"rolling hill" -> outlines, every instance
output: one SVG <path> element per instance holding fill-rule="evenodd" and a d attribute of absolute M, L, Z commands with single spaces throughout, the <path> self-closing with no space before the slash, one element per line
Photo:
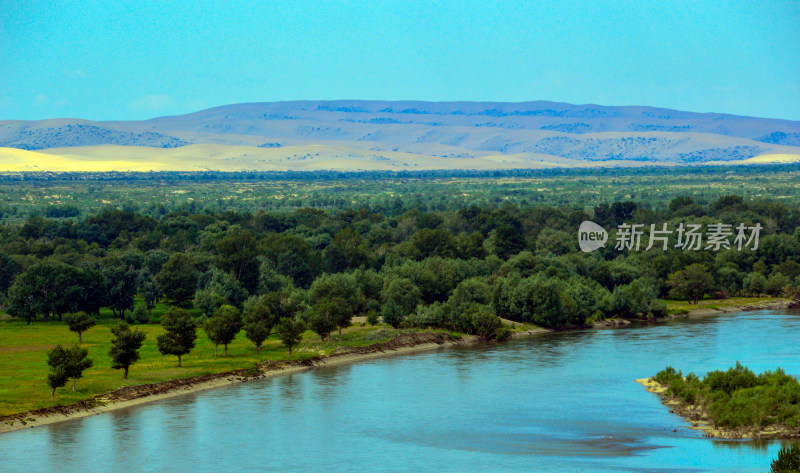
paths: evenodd
<path fill-rule="evenodd" d="M 21 155 L 9 150 L 0 151 L 0 165 L 4 170 L 102 167 L 132 169 L 190 170 L 297 169 L 484 169 L 517 167 L 729 163 L 776 162 L 763 155 L 787 155 L 783 162 L 796 160 L 792 156 L 800 155 L 800 122 L 710 113 L 696 113 L 647 107 L 615 107 L 544 102 L 506 103 L 487 102 L 335 101 L 297 101 L 227 105 L 184 115 L 155 118 L 150 120 L 98 122 L 78 119 L 54 119 L 35 121 L 0 121 L 0 147 L 40 153 Z"/>

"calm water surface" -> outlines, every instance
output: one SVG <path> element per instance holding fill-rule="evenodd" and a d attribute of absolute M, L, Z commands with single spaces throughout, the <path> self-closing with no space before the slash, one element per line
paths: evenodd
<path fill-rule="evenodd" d="M 57 472 L 110 471 L 126 472 L 299 471 L 387 472 L 400 471 L 577 472 L 765 472 L 781 444 L 734 441 L 712 441 L 691 430 L 634 380 L 654 374 L 666 365 L 702 373 L 741 362 L 758 371 L 782 366 L 789 374 L 800 375 L 800 314 L 774 311 L 761 311 L 642 327 L 560 333 L 491 346 L 456 348 L 379 359 L 231 386 L 64 423 L 0 435 L 0 472 Z"/>

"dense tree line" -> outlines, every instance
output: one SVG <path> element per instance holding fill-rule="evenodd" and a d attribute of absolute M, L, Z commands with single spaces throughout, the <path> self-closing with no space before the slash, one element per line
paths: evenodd
<path fill-rule="evenodd" d="M 300 322 L 325 338 L 349 325 L 352 315 L 364 315 L 396 326 L 443 327 L 491 339 L 504 334 L 496 316 L 551 327 L 578 326 L 602 317 L 649 317 L 666 315 L 662 298 L 673 297 L 696 301 L 705 296 L 778 295 L 797 285 L 800 274 L 800 212 L 779 202 L 724 196 L 705 206 L 685 197 L 675 199 L 666 207 L 653 209 L 631 200 L 598 205 L 587 211 L 539 205 L 467 206 L 449 211 L 421 210 L 412 202 L 397 201 L 390 209 L 355 207 L 337 211 L 303 208 L 291 211 L 245 213 L 230 211 L 215 213 L 171 212 L 159 217 L 113 209 L 81 219 L 49 219 L 37 215 L 20 224 L 0 226 L 0 302 L 8 313 L 28 320 L 47 320 L 78 312 L 96 316 L 101 307 L 108 307 L 116 317 L 134 323 L 148 320 L 156 300 L 177 308 L 198 307 L 206 316 L 197 322 L 174 310 L 168 318 L 173 326 L 202 325 L 216 344 L 225 346 L 242 328 L 258 348 L 272 332 L 291 342 Z M 674 234 L 666 250 L 616 251 L 613 246 L 618 224 L 644 225 L 712 224 L 718 222 L 763 227 L 758 249 L 685 250 L 674 246 Z M 609 244 L 594 253 L 579 252 L 576 231 L 583 220 L 591 220 L 610 230 Z M 192 343 L 174 334 L 158 340 L 159 347 L 180 356 Z"/>

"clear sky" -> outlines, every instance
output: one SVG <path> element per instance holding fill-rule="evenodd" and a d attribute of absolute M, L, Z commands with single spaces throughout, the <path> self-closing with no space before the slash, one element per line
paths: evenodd
<path fill-rule="evenodd" d="M 68 117 L 95 119 L 136 119 L 183 113 L 229 103 L 307 99 L 340 99 L 516 101 L 545 100 L 612 105 L 649 105 L 704 112 L 709 111 L 800 120 L 800 1 L 552 1 L 548 2 L 443 0 L 405 1 L 125 1 L 0 1 L 0 119 L 32 119 Z"/>

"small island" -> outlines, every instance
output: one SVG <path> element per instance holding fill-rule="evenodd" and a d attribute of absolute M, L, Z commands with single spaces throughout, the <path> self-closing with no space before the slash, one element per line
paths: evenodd
<path fill-rule="evenodd" d="M 724 371 L 719 370 L 711 371 L 703 379 L 692 373 L 685 375 L 669 366 L 651 378 L 635 380 L 646 387 L 648 391 L 658 394 L 670 409 L 690 422 L 693 429 L 702 430 L 707 437 L 733 439 L 800 438 L 800 382 L 780 369 L 757 374 L 737 362 L 736 366 Z"/>

